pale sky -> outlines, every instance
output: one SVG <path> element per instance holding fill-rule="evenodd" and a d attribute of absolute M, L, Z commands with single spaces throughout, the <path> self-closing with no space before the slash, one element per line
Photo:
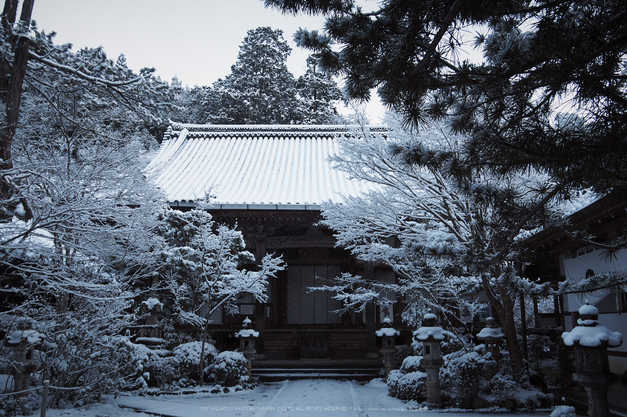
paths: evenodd
<path fill-rule="evenodd" d="M 175 75 L 185 85 L 212 85 L 214 81 L 230 73 L 230 67 L 236 62 L 239 48 L 248 30 L 263 26 L 280 29 L 293 50 L 287 65 L 296 78 L 305 72 L 308 52 L 295 46 L 292 35 L 300 27 L 311 29 L 322 29 L 324 20 L 321 16 L 299 15 L 285 15 L 274 9 L 266 9 L 262 0 L 34 0 L 33 18 L 41 31 L 56 32 L 55 43 L 72 43 L 75 49 L 102 46 L 110 59 L 114 60 L 123 53 L 130 68 L 137 72 L 141 67 L 155 67 L 157 75 L 169 82 Z M 368 107 L 372 118 L 376 119 L 382 110 L 376 102 Z M 376 6 L 376 0 L 361 0 L 366 3 Z"/>

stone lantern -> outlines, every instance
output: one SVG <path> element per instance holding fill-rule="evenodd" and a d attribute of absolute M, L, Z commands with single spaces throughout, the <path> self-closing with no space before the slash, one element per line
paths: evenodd
<path fill-rule="evenodd" d="M 240 348 L 237 350 L 242 353 L 247 360 L 247 373 L 249 377 L 251 376 L 252 366 L 252 360 L 256 351 L 254 346 L 255 344 L 255 339 L 259 337 L 259 332 L 248 328 L 248 327 L 252 322 L 247 316 L 243 322 L 243 328 L 235 333 L 235 337 L 240 339 Z"/>
<path fill-rule="evenodd" d="M 437 315 L 430 313 L 424 315 L 422 326 L 414 332 L 414 339 L 423 343 L 423 357 L 421 362 L 427 374 L 427 380 L 426 384 L 427 390 L 427 402 L 434 404 L 441 403 L 439 374 L 439 370 L 444 363 L 441 351 L 441 342 L 447 339 L 452 334 L 441 327 L 437 325 Z"/>
<path fill-rule="evenodd" d="M 578 325 L 570 332 L 564 332 L 561 337 L 567 346 L 574 346 L 578 371 L 573 375 L 573 379 L 584 387 L 588 395 L 589 417 L 605 417 L 611 415 L 607 397 L 607 389 L 612 380 L 609 365 L 607 347 L 619 347 L 622 343 L 622 334 L 618 332 L 613 332 L 606 327 L 598 325 L 598 308 L 587 304 L 579 309 L 580 318 L 578 320 Z"/>
<path fill-rule="evenodd" d="M 30 375 L 38 369 L 39 365 L 34 353 L 35 348 L 43 342 L 44 335 L 34 330 L 15 330 L 7 335 L 4 341 L 5 345 L 12 348 L 13 352 L 13 365 L 11 368 L 11 374 L 14 378 L 14 393 L 28 389 Z"/>
<path fill-rule="evenodd" d="M 142 302 L 142 309 L 144 313 L 148 313 L 149 315 L 146 319 L 146 323 L 144 327 L 140 330 L 140 337 L 146 337 L 161 338 L 162 334 L 161 329 L 159 326 L 159 321 L 160 315 L 163 311 L 163 304 L 156 298 L 152 297 Z"/>
<path fill-rule="evenodd" d="M 491 353 L 497 362 L 503 357 L 500 351 L 500 345 L 501 341 L 505 338 L 505 336 L 500 327 L 495 324 L 495 319 L 489 316 L 486 320 L 486 325 L 477 335 L 477 339 L 478 339 L 484 342 L 487 352 Z"/>
<path fill-rule="evenodd" d="M 400 335 L 400 332 L 394 329 L 391 325 L 391 320 L 389 317 L 385 317 L 383 321 L 387 327 L 384 327 L 377 331 L 376 330 L 376 335 L 382 338 L 382 346 L 381 350 L 380 350 L 384 357 L 385 369 L 385 374 L 386 378 L 394 367 L 394 354 L 396 350 L 395 347 L 395 337 Z"/>

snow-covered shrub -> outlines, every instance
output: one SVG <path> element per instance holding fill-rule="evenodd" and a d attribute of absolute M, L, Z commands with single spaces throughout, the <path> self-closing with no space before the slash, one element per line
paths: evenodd
<path fill-rule="evenodd" d="M 33 410 L 41 403 L 39 395 L 30 392 L 26 397 L 18 397 L 11 395 L 0 397 L 0 417 L 23 415 L 25 416 L 33 414 Z"/>
<path fill-rule="evenodd" d="M 241 352 L 225 351 L 216 355 L 212 364 L 210 365 L 209 370 L 213 379 L 220 384 L 227 386 L 233 386 L 248 381 L 247 370 L 247 360 Z"/>
<path fill-rule="evenodd" d="M 164 350 L 152 350 L 145 345 L 133 343 L 126 336 L 112 339 L 111 343 L 120 354 L 119 359 L 116 365 L 120 368 L 121 372 L 124 377 L 118 388 L 122 390 L 144 390 L 151 386 L 155 387 L 160 386 L 164 383 L 171 383 L 175 378 L 172 367 L 167 358 L 169 352 Z"/>
<path fill-rule="evenodd" d="M 104 334 L 108 331 L 103 317 L 100 328 L 95 319 L 89 321 L 78 316 L 68 314 L 65 321 L 59 326 L 59 330 L 55 331 L 53 326 L 48 327 L 47 337 L 39 353 L 41 362 L 41 367 L 38 374 L 39 381 L 48 379 L 52 386 L 71 388 L 64 390 L 52 390 L 49 399 L 52 407 L 82 406 L 95 401 L 103 393 L 115 391 L 126 384 L 125 380 L 127 365 L 131 358 L 129 349 L 121 349 L 117 348 L 126 338 Z"/>
<path fill-rule="evenodd" d="M 502 399 L 511 397 L 518 388 L 518 384 L 512 379 L 510 375 L 506 375 L 500 372 L 491 378 L 488 382 L 488 392 L 492 398 L 498 399 Z"/>
<path fill-rule="evenodd" d="M 511 368 L 507 352 L 497 365 L 491 353 L 486 353 L 484 345 L 480 345 L 470 352 L 461 351 L 452 353 L 444 356 L 445 364 L 440 371 L 440 380 L 445 403 L 449 406 L 467 408 L 505 407 L 511 410 L 518 409 L 525 409 L 530 410 L 551 405 L 552 398 L 538 390 L 530 390 L 520 387 L 514 380 L 511 374 Z"/>
<path fill-rule="evenodd" d="M 198 383 L 199 360 L 201 349 L 201 342 L 192 342 L 179 345 L 171 351 L 150 349 L 144 345 L 132 343 L 127 340 L 118 347 L 127 351 L 127 361 L 124 365 L 127 376 L 124 388 L 130 390 L 144 390 L 150 387 L 159 388 L 165 390 L 173 390 L 193 385 Z M 213 345 L 206 343 L 205 348 L 205 363 L 210 364 L 218 353 L 217 349 Z M 205 381 L 207 374 L 205 373 Z"/>
<path fill-rule="evenodd" d="M 388 391 L 390 396 L 405 400 L 414 400 L 420 402 L 426 401 L 426 382 L 427 374 L 421 371 L 420 364 L 422 356 L 409 356 L 404 359 L 400 369 L 391 371 L 387 379 Z"/>
<path fill-rule="evenodd" d="M 394 368 L 400 368 L 405 358 L 406 358 L 415 354 L 413 347 L 411 345 L 402 345 L 395 345 L 394 362 Z"/>
<path fill-rule="evenodd" d="M 177 389 L 180 385 L 180 381 L 183 377 L 180 373 L 176 359 L 166 351 L 155 350 L 155 351 L 148 349 L 148 356 L 142 364 L 142 368 L 141 377 L 145 382 L 146 387 L 150 387 L 159 388 L 164 390 Z M 185 380 L 184 386 L 189 385 Z"/>
<path fill-rule="evenodd" d="M 423 402 L 426 400 L 427 396 L 426 386 L 427 374 L 420 371 L 405 373 L 399 370 L 392 370 L 388 376 L 387 381 L 389 395 L 404 400 L 414 400 L 419 402 Z"/>
<path fill-rule="evenodd" d="M 202 342 L 197 341 L 179 345 L 173 350 L 174 360 L 180 377 L 186 377 L 198 381 L 198 374 L 200 362 L 200 358 L 202 349 Z M 208 365 L 212 363 L 216 355 L 218 355 L 218 350 L 211 344 L 205 342 L 204 355 L 204 364 Z M 206 379 L 206 372 L 203 376 L 203 380 Z"/>
<path fill-rule="evenodd" d="M 422 357 L 423 356 L 409 356 L 404 359 L 400 368 L 400 370 L 404 373 L 414 372 L 422 370 L 425 370 L 420 368 Z"/>
<path fill-rule="evenodd" d="M 468 352 L 460 351 L 449 354 L 444 356 L 445 366 L 440 370 L 441 384 L 442 388 L 447 392 L 450 399 L 454 405 L 466 408 L 474 408 L 476 399 L 480 391 L 486 389 L 491 378 L 496 372 L 496 363 L 491 355 L 486 356 L 475 350 Z"/>
<path fill-rule="evenodd" d="M 575 407 L 570 406 L 560 405 L 561 406 L 556 406 L 555 408 L 550 415 L 550 417 L 576 417 L 576 411 Z"/>

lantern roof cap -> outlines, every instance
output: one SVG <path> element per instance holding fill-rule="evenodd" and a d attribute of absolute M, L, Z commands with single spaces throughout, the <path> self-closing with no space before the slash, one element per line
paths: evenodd
<path fill-rule="evenodd" d="M 505 336 L 501 328 L 496 325 L 494 319 L 491 320 L 487 320 L 487 324 L 477 335 L 478 340 L 498 339 L 503 339 Z"/>
<path fill-rule="evenodd" d="M 392 327 L 383 327 L 375 332 L 378 337 L 382 337 L 386 336 L 388 337 L 399 336 L 401 332 L 397 330 Z"/>
<path fill-rule="evenodd" d="M 576 326 L 572 331 L 563 333 L 562 338 L 565 344 L 569 346 L 576 345 L 590 347 L 598 347 L 604 345 L 611 347 L 619 347 L 622 343 L 622 334 L 619 332 L 614 332 L 604 326 L 599 325 L 595 326 Z"/>
<path fill-rule="evenodd" d="M 246 338 L 251 337 L 255 338 L 259 337 L 259 332 L 251 329 L 242 329 L 235 333 L 235 337 L 240 338 Z"/>

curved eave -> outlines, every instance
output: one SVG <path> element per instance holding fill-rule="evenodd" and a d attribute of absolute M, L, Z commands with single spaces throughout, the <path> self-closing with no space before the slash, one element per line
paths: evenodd
<path fill-rule="evenodd" d="M 228 210 L 249 211 L 321 211 L 321 205 L 313 204 L 305 204 L 301 205 L 295 204 L 211 204 L 209 205 L 203 205 L 203 209 L 211 210 L 230 211 Z M 173 202 L 169 202 L 170 207 L 175 208 L 182 208 L 189 209 L 198 207 L 198 204 L 192 201 L 183 201 L 181 202 L 175 201 Z"/>

